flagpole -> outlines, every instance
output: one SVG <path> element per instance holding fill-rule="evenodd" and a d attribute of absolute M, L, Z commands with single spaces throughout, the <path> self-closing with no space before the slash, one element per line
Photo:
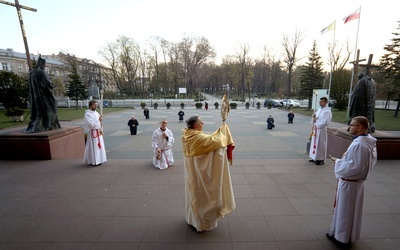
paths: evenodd
<path fill-rule="evenodd" d="M 354 82 L 355 72 L 356 74 L 354 65 L 353 63 L 352 75 L 351 78 L 351 82 L 350 86 L 348 102 L 347 113 L 347 119 L 351 118 L 349 117 L 350 101 L 352 93 L 352 87 Z M 356 41 L 354 53 L 354 60 L 352 61 L 356 61 L 357 55 L 357 50 L 358 40 L 359 30 L 361 15 L 361 5 L 359 8 L 359 14 L 357 30 Z"/>
<path fill-rule="evenodd" d="M 328 95 L 330 99 L 331 88 L 332 80 L 333 67 L 333 63 L 331 60 L 330 75 L 329 84 L 328 91 Z M 334 33 L 332 45 L 332 48 L 335 48 L 335 42 L 336 26 L 336 21 L 335 19 L 334 29 Z M 331 59 L 332 61 L 332 58 Z"/>

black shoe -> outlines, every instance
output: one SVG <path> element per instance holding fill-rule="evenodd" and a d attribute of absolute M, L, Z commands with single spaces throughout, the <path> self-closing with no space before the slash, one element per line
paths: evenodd
<path fill-rule="evenodd" d="M 193 231 L 198 232 L 197 230 L 198 229 L 193 226 L 193 225 L 189 225 Z"/>
<path fill-rule="evenodd" d="M 311 159 L 310 158 L 309 162 L 315 162 L 315 160 Z"/>
<path fill-rule="evenodd" d="M 333 234 L 332 236 L 327 233 L 326 234 L 327 238 L 330 240 L 336 245 L 342 249 L 346 249 L 350 247 L 351 245 L 351 243 L 345 243 L 341 242 L 336 239 L 335 238 Z"/>
<path fill-rule="evenodd" d="M 324 163 L 324 161 L 316 161 L 315 165 L 323 165 Z"/>
<path fill-rule="evenodd" d="M 335 242 L 336 240 L 334 237 L 334 235 L 330 235 L 327 233 L 326 232 L 326 237 L 330 240 Z"/>

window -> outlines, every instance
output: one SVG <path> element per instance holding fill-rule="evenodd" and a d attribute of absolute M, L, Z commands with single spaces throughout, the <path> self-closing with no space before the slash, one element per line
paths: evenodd
<path fill-rule="evenodd" d="M 20 64 L 18 64 L 18 72 L 21 73 L 22 71 L 22 65 Z"/>
<path fill-rule="evenodd" d="M 50 72 L 49 68 L 45 67 L 47 68 L 44 68 L 44 70 L 46 73 L 47 74 L 48 74 L 49 76 Z"/>
<path fill-rule="evenodd" d="M 2 66 L 2 70 L 5 71 L 9 71 L 10 69 L 9 63 L 4 63 L 3 61 Z"/>

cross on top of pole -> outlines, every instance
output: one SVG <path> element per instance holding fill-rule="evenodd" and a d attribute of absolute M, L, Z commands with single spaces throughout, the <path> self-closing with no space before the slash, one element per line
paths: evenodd
<path fill-rule="evenodd" d="M 30 72 L 32 69 L 32 61 L 31 61 L 29 49 L 27 40 L 24 26 L 21 12 L 21 8 L 35 12 L 37 12 L 37 10 L 33 8 L 22 5 L 20 5 L 18 0 L 15 0 L 15 4 L 11 3 L 6 1 L 0 0 L 0 3 L 3 4 L 15 7 L 16 8 L 20 24 L 22 34 L 26 53 L 28 66 Z"/>

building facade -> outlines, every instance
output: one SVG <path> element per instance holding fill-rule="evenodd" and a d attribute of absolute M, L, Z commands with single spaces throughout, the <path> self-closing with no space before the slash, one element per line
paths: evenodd
<path fill-rule="evenodd" d="M 68 55 L 60 52 L 58 55 L 42 55 L 40 56 L 46 60 L 46 66 L 45 71 L 54 85 L 54 92 L 57 97 L 62 97 L 66 96 L 65 90 L 68 85 L 68 76 L 71 72 L 71 67 L 68 61 L 68 58 L 72 58 L 76 59 L 78 71 L 82 82 L 87 88 L 90 96 L 94 98 L 99 98 L 99 89 L 116 93 L 117 89 L 116 85 L 111 82 L 111 69 L 97 63 L 90 59 L 78 58 L 72 55 Z M 28 76 L 29 72 L 26 55 L 25 53 L 17 52 L 10 48 L 6 49 L 0 49 L 0 71 L 11 71 L 21 76 Z M 39 56 L 31 54 L 32 61 L 37 60 Z"/>

